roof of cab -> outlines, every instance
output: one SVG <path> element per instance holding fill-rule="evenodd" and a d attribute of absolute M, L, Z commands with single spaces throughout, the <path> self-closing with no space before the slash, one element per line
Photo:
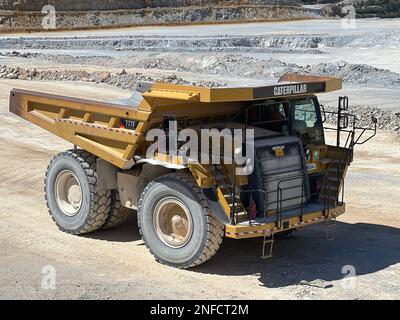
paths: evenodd
<path fill-rule="evenodd" d="M 277 83 L 259 87 L 226 87 L 210 88 L 194 86 L 179 85 L 167 83 L 157 82 L 150 86 L 150 88 L 142 94 L 145 99 L 167 99 L 188 101 L 201 102 L 221 102 L 244 101 L 261 100 L 275 98 L 290 97 L 329 92 L 342 89 L 342 79 L 338 78 L 292 74 L 286 74 L 281 77 Z"/>

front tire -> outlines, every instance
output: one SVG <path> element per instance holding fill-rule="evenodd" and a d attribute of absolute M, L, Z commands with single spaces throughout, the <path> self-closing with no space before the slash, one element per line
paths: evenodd
<path fill-rule="evenodd" d="M 158 262 L 178 268 L 190 268 L 201 264 L 210 259 L 219 249 L 224 233 L 223 225 L 212 215 L 205 201 L 202 191 L 196 184 L 192 176 L 182 173 L 165 175 L 149 183 L 141 195 L 138 206 L 138 220 L 139 230 L 145 244 Z"/>
<path fill-rule="evenodd" d="M 96 157 L 87 152 L 79 149 L 77 152 L 71 151 L 60 153 L 53 158 L 47 169 L 45 179 L 45 198 L 48 209 L 51 216 L 61 231 L 75 235 L 88 233 L 98 230 L 103 226 L 107 219 L 110 208 L 111 197 L 110 191 L 96 191 L 97 180 L 96 165 Z"/>

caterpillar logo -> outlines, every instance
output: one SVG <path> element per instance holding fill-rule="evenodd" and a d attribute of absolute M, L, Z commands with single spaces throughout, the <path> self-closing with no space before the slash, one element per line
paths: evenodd
<path fill-rule="evenodd" d="M 274 87 L 274 96 L 280 96 L 296 94 L 302 94 L 307 93 L 308 87 L 307 89 L 307 84 L 294 84 L 296 85 L 292 85 L 280 86 Z"/>

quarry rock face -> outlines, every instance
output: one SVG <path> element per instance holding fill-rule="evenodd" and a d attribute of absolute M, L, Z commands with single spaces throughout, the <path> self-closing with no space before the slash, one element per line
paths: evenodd
<path fill-rule="evenodd" d="M 36 11 L 40 11 L 45 4 L 49 4 L 55 7 L 59 11 L 85 11 L 108 10 L 116 10 L 139 9 L 149 8 L 168 7 L 208 6 L 220 6 L 243 5 L 267 5 L 276 4 L 276 1 L 270 0 L 241 0 L 237 1 L 231 0 L 137 0 L 133 1 L 129 0 L 118 0 L 114 1 L 106 0 L 87 1 L 75 0 L 51 0 L 47 1 L 39 0 L 0 0 L 0 10 Z M 279 1 L 281 5 L 299 5 L 299 1 L 291 0 L 282 0 L 284 1 Z"/>
<path fill-rule="evenodd" d="M 144 0 L 134 1 L 120 0 L 116 1 L 102 0 L 95 1 L 65 0 L 52 0 L 48 1 L 38 0 L 0 0 L 0 10 L 4 10 L 1 18 L 0 31 L 14 30 L 30 30 L 34 31 L 43 30 L 43 19 L 47 16 L 42 11 L 43 6 L 49 4 L 55 8 L 56 18 L 55 29 L 84 29 L 96 27 L 152 25 L 230 22 L 249 22 L 317 18 L 325 16 L 321 10 L 301 7 L 299 1 L 287 0 L 280 1 L 278 6 L 274 0 L 242 0 L 238 1 L 228 0 L 213 1 L 209 0 L 195 0 L 191 1 L 185 0 Z"/>

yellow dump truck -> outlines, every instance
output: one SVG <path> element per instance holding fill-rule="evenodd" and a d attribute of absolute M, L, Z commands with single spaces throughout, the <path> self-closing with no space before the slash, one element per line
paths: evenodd
<path fill-rule="evenodd" d="M 137 210 L 139 230 L 144 242 L 157 261 L 174 267 L 188 268 L 204 263 L 216 253 L 224 237 L 239 239 L 261 237 L 263 241 L 263 257 L 271 256 L 274 239 L 300 228 L 325 221 L 330 229 L 337 217 L 346 211 L 343 199 L 345 174 L 353 158 L 353 146 L 370 139 L 376 132 L 376 128 L 363 128 L 357 137 L 355 118 L 347 113 L 348 101 L 346 97 L 340 97 L 333 128 L 323 128 L 326 114 L 315 94 L 342 89 L 342 79 L 288 74 L 275 83 L 261 87 L 223 88 L 209 88 L 161 83 L 142 83 L 128 102 L 104 103 L 15 89 L 10 92 L 10 111 L 72 143 L 75 149 L 58 154 L 50 161 L 45 177 L 45 199 L 50 214 L 61 231 L 77 235 L 95 231 L 101 228 L 112 228 L 124 221 L 130 210 Z M 337 141 L 336 145 L 326 145 L 324 131 L 328 129 L 336 131 Z M 202 138 L 200 150 L 187 147 L 191 137 L 191 147 Z M 372 129 L 371 137 L 361 141 L 362 133 Z M 174 138 L 171 132 L 179 132 L 178 138 Z"/>

